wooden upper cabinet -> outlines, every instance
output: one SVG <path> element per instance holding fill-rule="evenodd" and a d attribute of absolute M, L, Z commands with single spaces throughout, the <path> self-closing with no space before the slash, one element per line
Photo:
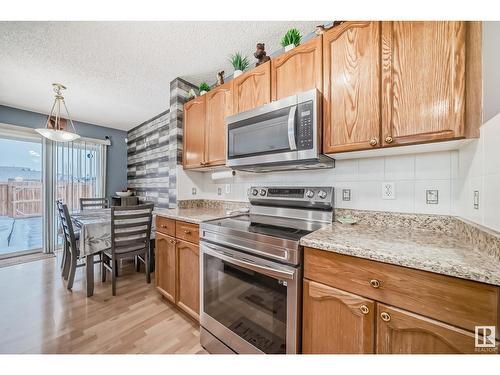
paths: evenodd
<path fill-rule="evenodd" d="M 195 319 L 199 320 L 199 302 L 200 298 L 199 279 L 199 249 L 198 245 L 180 240 L 177 240 L 176 250 L 177 256 L 177 287 L 176 304 Z"/>
<path fill-rule="evenodd" d="M 474 333 L 470 332 L 415 314 L 396 308 L 381 304 L 377 305 L 377 329 L 376 352 L 379 354 L 433 354 L 476 353 L 475 348 L 475 340 Z"/>
<path fill-rule="evenodd" d="M 323 118 L 324 138 L 323 143 L 324 153 L 332 153 L 368 149 L 380 146 L 380 49 L 380 36 L 381 22 L 347 22 L 330 30 L 323 35 L 323 46 L 324 92 Z"/>
<path fill-rule="evenodd" d="M 271 78 L 272 100 L 276 100 L 290 96 L 294 94 L 316 88 L 322 91 L 323 87 L 322 66 L 322 39 L 320 35 L 303 44 L 296 47 L 284 54 L 276 58 L 271 60 Z"/>
<path fill-rule="evenodd" d="M 156 287 L 160 292 L 163 295 L 172 302 L 175 302 L 175 292 L 176 288 L 175 284 L 176 278 L 175 272 L 176 268 L 176 251 L 175 238 L 156 232 L 155 257 L 155 264 L 156 268 L 155 273 L 155 281 Z"/>
<path fill-rule="evenodd" d="M 384 146 L 426 142 L 438 140 L 464 137 L 465 94 L 465 49 L 466 23 L 459 21 L 448 21 L 402 22 L 382 22 L 382 138 Z"/>
<path fill-rule="evenodd" d="M 232 115 L 232 91 L 233 81 L 217 87 L 210 91 L 206 95 L 206 118 L 205 141 L 205 158 L 206 166 L 224 165 L 226 160 L 226 117 Z"/>
<path fill-rule="evenodd" d="M 357 353 L 374 353 L 374 323 L 375 303 L 371 300 L 312 281 L 304 280 L 303 331 L 303 353 L 316 354 Z"/>
<path fill-rule="evenodd" d="M 183 164 L 184 168 L 200 168 L 205 163 L 204 156 L 204 147 L 205 141 L 204 137 L 206 118 L 206 94 L 193 99 L 184 105 L 184 123 L 183 146 Z"/>
<path fill-rule="evenodd" d="M 241 75 L 233 80 L 233 112 L 234 114 L 246 111 L 268 103 L 271 101 L 271 93 L 270 85 L 271 81 L 270 68 L 270 62 L 267 62 Z"/>

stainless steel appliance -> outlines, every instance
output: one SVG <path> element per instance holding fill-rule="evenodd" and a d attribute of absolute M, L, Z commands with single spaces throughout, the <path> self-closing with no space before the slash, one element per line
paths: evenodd
<path fill-rule="evenodd" d="M 264 105 L 255 109 L 227 117 L 227 166 L 236 169 L 257 172 L 264 172 L 274 170 L 307 169 L 330 168 L 334 167 L 334 159 L 322 154 L 321 138 L 322 134 L 321 125 L 321 97 L 318 91 L 314 89 Z"/>
<path fill-rule="evenodd" d="M 200 338 L 202 346 L 212 353 L 300 353 L 302 269 L 303 250 L 299 243 L 301 237 L 332 222 L 333 218 L 333 187 L 300 188 L 296 187 L 252 187 L 248 193 L 250 204 L 250 213 L 206 222 L 200 225 L 201 240 L 200 245 L 200 284 L 200 321 L 201 325 Z"/>

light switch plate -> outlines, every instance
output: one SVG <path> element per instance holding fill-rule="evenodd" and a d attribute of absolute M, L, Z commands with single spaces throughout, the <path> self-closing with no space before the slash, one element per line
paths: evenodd
<path fill-rule="evenodd" d="M 220 196 L 222 195 L 222 188 L 221 187 L 217 187 L 217 195 Z"/>
<path fill-rule="evenodd" d="M 196 195 L 197 191 L 195 187 L 193 187 L 192 190 L 192 195 Z"/>
<path fill-rule="evenodd" d="M 439 200 L 439 191 L 437 190 L 432 189 L 430 190 L 426 190 L 426 203 L 429 204 L 438 204 Z"/>
<path fill-rule="evenodd" d="M 479 209 L 479 191 L 477 190 L 474 191 L 473 200 L 473 208 L 475 209 Z"/>
<path fill-rule="evenodd" d="M 342 200 L 345 201 L 350 201 L 351 199 L 351 189 L 342 189 Z"/>
<path fill-rule="evenodd" d="M 382 185 L 382 199 L 387 200 L 392 200 L 396 199 L 395 183 L 393 182 L 383 182 Z"/>

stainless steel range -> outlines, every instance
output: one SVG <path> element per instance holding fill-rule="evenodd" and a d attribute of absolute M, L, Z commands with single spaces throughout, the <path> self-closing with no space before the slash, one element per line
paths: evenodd
<path fill-rule="evenodd" d="M 200 227 L 201 237 L 200 277 L 201 287 L 200 319 L 201 325 L 200 339 L 202 346 L 212 353 L 300 353 L 302 270 L 303 250 L 299 243 L 301 237 L 326 225 L 333 221 L 333 187 L 254 187 L 249 190 L 248 195 L 251 205 L 249 213 L 202 223 Z"/>

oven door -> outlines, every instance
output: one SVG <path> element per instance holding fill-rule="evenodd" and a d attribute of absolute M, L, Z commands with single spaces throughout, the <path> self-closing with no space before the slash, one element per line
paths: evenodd
<path fill-rule="evenodd" d="M 296 97 L 292 97 L 286 100 L 271 103 L 259 108 L 229 117 L 227 131 L 227 166 L 233 167 L 282 162 L 290 162 L 298 159 L 296 135 L 296 114 L 297 110 Z"/>
<path fill-rule="evenodd" d="M 300 296 L 301 274 L 300 269 L 272 262 L 231 249 L 201 241 L 201 264 L 201 310 L 200 319 L 202 327 L 237 353 L 258 353 L 279 354 L 299 352 L 300 326 Z"/>

